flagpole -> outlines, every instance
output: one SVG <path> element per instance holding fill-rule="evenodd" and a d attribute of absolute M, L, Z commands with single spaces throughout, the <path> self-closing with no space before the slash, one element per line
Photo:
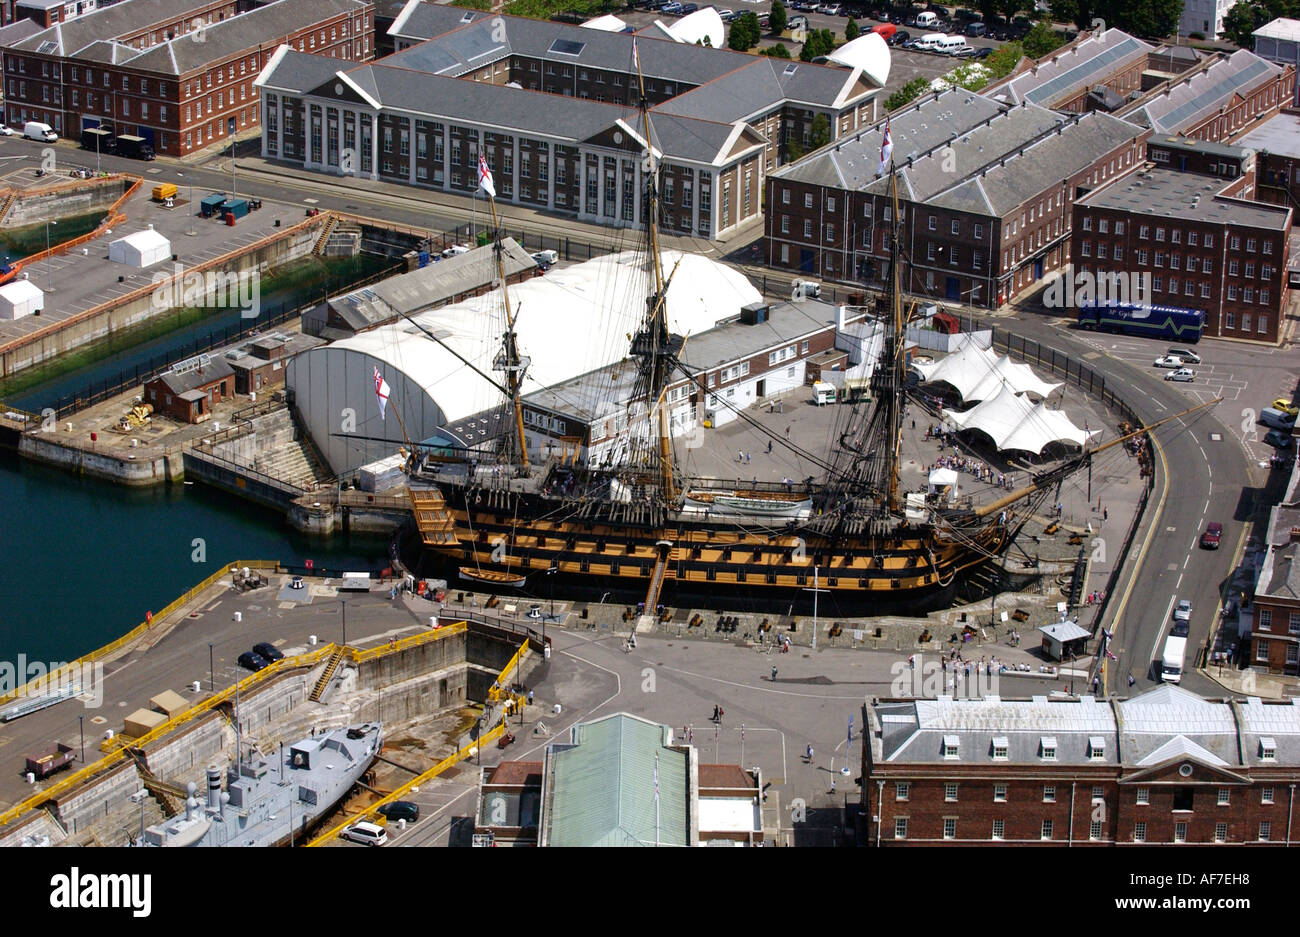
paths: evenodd
<path fill-rule="evenodd" d="M 655 835 L 655 845 L 660 846 L 660 804 L 659 791 L 658 768 L 659 756 L 657 750 L 655 754 L 654 775 L 655 807 L 655 822 L 656 826 Z"/>

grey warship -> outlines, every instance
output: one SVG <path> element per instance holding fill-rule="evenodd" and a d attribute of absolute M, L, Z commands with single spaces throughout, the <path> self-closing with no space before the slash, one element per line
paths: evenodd
<path fill-rule="evenodd" d="M 293 836 L 310 826 L 338 802 L 373 763 L 382 745 L 382 725 L 368 722 L 311 736 L 281 748 L 277 764 L 263 756 L 245 762 L 241 757 L 225 770 L 226 786 L 222 791 L 222 770 L 216 765 L 207 767 L 207 801 L 201 808 L 195 796 L 195 785 L 190 785 L 184 813 L 144 830 L 142 845 L 159 847 L 192 846 L 274 846 L 291 843 Z"/>

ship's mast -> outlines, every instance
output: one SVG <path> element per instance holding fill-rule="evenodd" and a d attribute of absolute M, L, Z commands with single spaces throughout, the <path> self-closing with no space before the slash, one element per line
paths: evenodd
<path fill-rule="evenodd" d="M 891 159 L 891 184 L 892 228 L 890 241 L 891 285 L 891 301 L 885 355 L 881 363 L 888 366 L 889 388 L 880 388 L 888 395 L 884 403 L 887 409 L 888 444 L 885 470 L 887 483 L 887 504 L 890 514 L 898 510 L 899 470 L 905 383 L 903 334 L 904 324 L 902 294 L 898 261 L 898 244 L 901 228 L 897 190 L 897 178 Z"/>
<path fill-rule="evenodd" d="M 666 318 L 665 300 L 666 288 L 660 253 L 657 218 L 659 207 L 657 168 L 642 74 L 634 40 L 633 53 L 638 82 L 639 105 L 647 154 L 646 167 L 647 180 L 644 207 L 648 236 L 649 271 L 653 277 L 654 287 L 647 300 L 647 313 L 644 328 L 634 337 L 631 350 L 642 362 L 642 374 L 648 418 L 657 419 L 657 444 L 658 469 L 662 497 L 665 502 L 673 500 L 677 492 L 671 455 L 668 413 L 663 401 L 664 391 L 674 362 L 675 350 L 681 342 L 669 333 Z"/>
<path fill-rule="evenodd" d="M 493 224 L 493 246 L 505 311 L 507 328 L 502 337 L 502 348 L 493 361 L 493 369 L 505 372 L 507 393 L 513 413 L 514 431 L 501 436 L 501 457 L 507 464 L 517 464 L 527 467 L 529 463 L 521 402 L 521 388 L 523 374 L 529 363 L 529 358 L 519 356 L 514 321 L 504 266 L 504 252 L 494 193 L 487 191 Z"/>

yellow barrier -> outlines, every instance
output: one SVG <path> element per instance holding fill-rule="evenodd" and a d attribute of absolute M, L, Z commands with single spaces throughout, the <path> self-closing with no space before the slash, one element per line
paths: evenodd
<path fill-rule="evenodd" d="M 391 644 L 385 644 L 362 650 L 349 647 L 349 659 L 355 663 L 376 658 L 465 632 L 467 628 L 467 622 L 461 621 L 435 630 L 423 632 L 397 640 Z"/>
<path fill-rule="evenodd" d="M 165 617 L 188 603 L 223 577 L 230 574 L 232 569 L 245 566 L 259 569 L 278 568 L 278 561 L 237 561 L 218 570 L 166 606 L 155 615 L 112 642 L 70 663 L 64 668 L 38 678 L 0 697 L 0 706 L 24 695 L 35 695 L 45 683 L 56 683 L 62 675 L 74 673 L 83 665 L 104 658 L 135 640 L 163 621 Z"/>

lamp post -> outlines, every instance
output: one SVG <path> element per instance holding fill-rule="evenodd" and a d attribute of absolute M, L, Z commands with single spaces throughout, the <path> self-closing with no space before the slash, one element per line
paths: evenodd
<path fill-rule="evenodd" d="M 53 292 L 51 266 L 50 262 L 51 258 L 50 251 L 51 247 L 50 234 L 50 229 L 51 225 L 57 226 L 58 222 L 47 219 L 46 223 L 47 235 L 47 292 Z"/>
<path fill-rule="evenodd" d="M 346 639 L 346 602 L 340 599 L 340 603 L 342 612 L 342 647 L 346 648 L 347 644 Z"/>
<path fill-rule="evenodd" d="M 210 659 L 210 680 L 209 682 L 210 692 L 215 692 L 214 673 L 214 661 L 213 650 L 214 646 L 213 643 L 209 643 Z"/>
<path fill-rule="evenodd" d="M 193 208 L 193 173 L 187 178 L 184 173 L 178 172 L 177 174 L 178 178 L 186 179 L 188 184 L 189 196 L 187 207 L 190 221 L 188 230 L 186 232 L 188 236 L 196 236 L 193 220 L 194 215 Z"/>
<path fill-rule="evenodd" d="M 542 631 L 542 643 L 544 649 L 546 644 L 545 633 L 545 624 L 548 619 L 555 620 L 554 607 L 554 576 L 558 571 L 558 567 L 556 563 L 552 562 L 549 567 L 546 574 L 550 585 L 550 611 L 548 615 L 543 618 Z"/>
<path fill-rule="evenodd" d="M 130 795 L 130 799 L 140 805 L 140 833 L 136 845 L 143 846 L 144 822 L 144 808 L 146 797 L 146 789 L 142 788 Z"/>
<path fill-rule="evenodd" d="M 78 716 L 81 742 L 81 760 L 83 767 L 85 764 L 84 728 L 84 714 Z"/>

